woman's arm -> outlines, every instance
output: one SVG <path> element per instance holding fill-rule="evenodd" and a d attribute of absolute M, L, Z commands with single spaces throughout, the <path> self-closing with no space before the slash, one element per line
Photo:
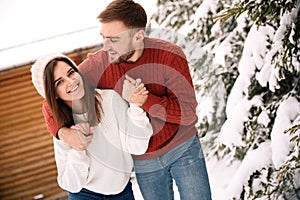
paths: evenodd
<path fill-rule="evenodd" d="M 65 143 L 67 144 L 74 149 L 79 151 L 86 150 L 87 146 L 89 145 L 92 138 L 92 136 L 82 137 L 80 137 L 80 134 L 87 133 L 83 130 L 78 130 L 65 127 L 58 126 L 58 124 L 56 120 L 55 120 L 49 107 L 46 100 L 45 99 L 42 106 L 42 110 L 47 128 L 51 135 L 55 136 L 56 138 L 61 140 Z"/>
<path fill-rule="evenodd" d="M 63 142 L 54 138 L 53 138 L 55 158 L 58 174 L 57 180 L 59 185 L 61 188 L 70 192 L 79 192 L 85 185 L 89 175 L 90 159 L 87 155 L 86 151 L 79 151 L 72 149 L 67 145 Z"/>
<path fill-rule="evenodd" d="M 124 150 L 132 154 L 138 155 L 146 152 L 150 138 L 153 134 L 153 130 L 148 117 L 147 116 L 145 111 L 139 107 L 131 103 L 129 107 L 126 101 L 120 97 L 121 96 L 114 91 L 112 100 L 113 104 L 113 110 L 118 124 L 119 132 L 121 139 L 122 145 L 125 149 Z"/>

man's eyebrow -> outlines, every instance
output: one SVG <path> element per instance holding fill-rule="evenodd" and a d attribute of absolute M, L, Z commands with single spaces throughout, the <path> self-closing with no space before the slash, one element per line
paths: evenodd
<path fill-rule="evenodd" d="M 104 38 L 110 38 L 117 39 L 121 37 L 119 36 L 104 36 L 101 32 L 100 35 Z"/>

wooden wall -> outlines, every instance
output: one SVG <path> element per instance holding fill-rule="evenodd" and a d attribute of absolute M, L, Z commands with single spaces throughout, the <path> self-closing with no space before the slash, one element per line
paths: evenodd
<path fill-rule="evenodd" d="M 43 99 L 36 91 L 31 81 L 30 67 L 32 63 L 5 71 L 0 72 L 0 199 L 3 200 L 56 199 L 64 199 L 68 194 L 58 187 L 56 179 L 57 174 L 53 151 L 52 137 L 47 130 L 45 125 L 41 107 Z M 87 53 L 100 49 L 95 46 L 90 48 L 76 50 L 68 55 L 78 64 L 85 58 Z"/>

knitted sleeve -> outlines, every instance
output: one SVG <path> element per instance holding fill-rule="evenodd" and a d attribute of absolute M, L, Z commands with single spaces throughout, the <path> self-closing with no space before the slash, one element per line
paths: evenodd
<path fill-rule="evenodd" d="M 90 162 L 90 158 L 87 156 L 86 151 L 77 151 L 72 149 L 61 141 L 54 138 L 53 140 L 54 146 L 55 159 L 57 167 L 58 177 L 57 176 L 58 185 L 63 189 L 74 193 L 79 192 L 83 188 L 86 183 L 88 178 Z"/>
<path fill-rule="evenodd" d="M 162 67 L 160 73 L 162 73 L 164 77 L 164 83 L 163 83 L 166 88 L 166 94 L 162 96 L 157 96 L 154 94 L 149 93 L 149 95 L 146 101 L 143 105 L 142 108 L 146 111 L 153 117 L 161 119 L 161 120 L 175 124 L 184 125 L 189 125 L 195 123 L 197 120 L 196 111 L 197 103 L 195 95 L 195 91 L 193 85 L 192 80 L 189 69 L 188 63 L 184 55 L 184 54 L 180 48 L 176 48 L 176 49 L 170 52 L 166 55 L 164 59 L 167 59 L 169 64 Z"/>
<path fill-rule="evenodd" d="M 78 64 L 78 68 L 83 75 L 84 75 L 85 79 L 89 85 L 95 87 L 99 86 L 100 79 L 101 79 L 105 70 L 109 64 L 109 61 L 105 51 L 100 50 L 94 53 L 90 53 L 87 55 L 87 59 L 84 61 L 79 65 Z"/>
<path fill-rule="evenodd" d="M 58 138 L 58 130 L 59 130 L 57 121 L 55 120 L 49 107 L 46 100 L 44 100 L 43 103 L 42 107 L 42 111 L 43 113 L 46 126 L 51 135 L 52 135 Z"/>
<path fill-rule="evenodd" d="M 153 130 L 145 111 L 139 107 L 132 104 L 128 108 L 128 103 L 120 97 L 118 93 L 114 92 L 113 95 L 113 110 L 118 126 L 123 150 L 131 154 L 139 155 L 145 153 L 148 147 L 149 140 L 153 133 Z"/>

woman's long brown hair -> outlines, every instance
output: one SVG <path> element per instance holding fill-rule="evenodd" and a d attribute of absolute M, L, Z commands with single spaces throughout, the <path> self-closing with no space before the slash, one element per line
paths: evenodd
<path fill-rule="evenodd" d="M 72 61 L 67 58 L 61 57 L 63 58 L 56 58 L 50 61 L 47 65 L 44 72 L 44 82 L 45 94 L 48 105 L 51 110 L 54 117 L 61 126 L 69 127 L 75 124 L 73 116 L 72 108 L 70 108 L 61 98 L 57 98 L 56 91 L 54 83 L 54 70 L 56 65 L 58 61 L 62 61 L 66 63 L 71 67 L 81 76 L 83 80 L 83 84 L 85 93 L 83 99 L 84 105 L 87 109 L 87 122 L 91 125 L 89 126 L 94 126 L 98 124 L 101 120 L 102 112 L 103 112 L 101 104 L 101 97 L 99 93 L 95 92 L 95 88 L 90 87 L 86 82 L 83 75 L 79 71 Z"/>

